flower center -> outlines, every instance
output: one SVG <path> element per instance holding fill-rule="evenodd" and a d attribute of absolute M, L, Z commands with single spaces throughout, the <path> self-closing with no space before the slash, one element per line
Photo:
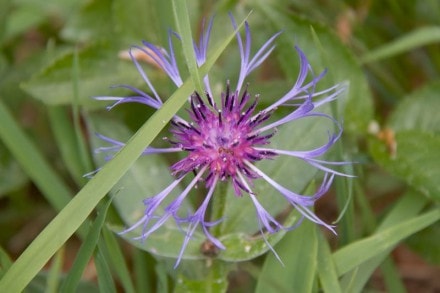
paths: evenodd
<path fill-rule="evenodd" d="M 217 177 L 223 180 L 230 178 L 235 179 L 240 174 L 253 178 L 258 177 L 246 166 L 245 161 L 255 161 L 274 156 L 275 154 L 257 150 L 255 146 L 267 144 L 273 133 L 264 136 L 259 134 L 257 128 L 261 123 L 269 118 L 270 114 L 262 112 L 253 115 L 257 104 L 256 98 L 251 105 L 245 108 L 250 96 L 246 90 L 240 99 L 236 98 L 238 93 L 229 94 L 229 87 L 226 93 L 222 95 L 222 106 L 220 110 L 211 97 L 207 96 L 209 105 L 206 104 L 196 92 L 191 97 L 191 108 L 189 112 L 193 122 L 189 124 L 185 122 L 174 122 L 172 131 L 177 141 L 173 142 L 189 152 L 186 158 L 182 159 L 171 167 L 173 174 L 183 175 L 191 171 L 195 171 L 204 166 L 208 166 L 209 174 L 206 178 Z"/>

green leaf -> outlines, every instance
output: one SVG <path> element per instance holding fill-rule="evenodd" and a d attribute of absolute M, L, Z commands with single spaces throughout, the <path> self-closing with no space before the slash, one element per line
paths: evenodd
<path fill-rule="evenodd" d="M 23 186 L 28 180 L 28 178 L 19 165 L 17 161 L 13 159 L 11 155 L 6 149 L 4 145 L 0 142 L 0 170 L 2 170 L 2 175 L 0 178 L 0 197 L 1 197 L 11 191 L 16 190 Z"/>
<path fill-rule="evenodd" d="M 343 275 L 376 256 L 395 247 L 395 245 L 407 237 L 431 225 L 440 219 L 440 212 L 437 210 L 432 210 L 419 216 L 408 219 L 396 224 L 389 228 L 380 231 L 366 238 L 359 240 L 348 245 L 335 252 L 333 255 L 339 276 Z"/>
<path fill-rule="evenodd" d="M 270 292 L 311 292 L 314 285 L 317 266 L 318 242 L 316 233 L 316 225 L 306 220 L 300 227 L 290 232 L 274 247 L 278 254 L 284 264 L 284 267 L 272 253 L 267 256 L 258 279 L 256 290 L 257 293 Z"/>
<path fill-rule="evenodd" d="M 42 272 L 38 274 L 26 288 L 24 292 L 29 293 L 33 293 L 50 292 L 47 289 L 48 278 L 50 278 L 49 274 L 46 272 Z M 77 291 L 77 292 L 86 293 L 94 293 L 98 292 L 98 286 L 92 281 L 81 281 L 78 286 Z M 59 292 L 61 291 L 57 291 L 55 292 Z"/>
<path fill-rule="evenodd" d="M 2 278 L 4 274 L 9 268 L 12 264 L 12 261 L 7 252 L 0 246 L 0 279 Z"/>
<path fill-rule="evenodd" d="M 440 265 L 440 248 L 438 244 L 438 239 L 440 239 L 440 222 L 430 226 L 416 234 L 410 237 L 406 243 L 410 246 L 411 249 L 415 251 L 419 255 L 423 257 L 423 259 L 434 265 Z"/>
<path fill-rule="evenodd" d="M 136 288 L 136 292 L 153 292 L 153 284 L 158 283 L 155 275 L 154 274 L 154 269 L 155 263 L 152 257 L 147 253 L 141 250 L 136 249 L 133 253 L 133 270 L 132 274 L 135 280 Z M 166 276 L 166 273 L 163 274 Z"/>
<path fill-rule="evenodd" d="M 391 153 L 388 146 L 383 142 L 375 139 L 371 139 L 370 144 L 370 151 L 375 160 L 389 172 L 397 177 L 402 179 L 408 184 L 427 196 L 436 200 L 440 200 L 440 186 L 437 179 L 440 178 L 440 144 L 440 136 L 429 133 L 412 130 L 404 130 L 395 133 L 395 141 L 396 149 L 395 154 Z"/>
<path fill-rule="evenodd" d="M 18 7 L 18 9 L 10 9 L 8 16 L 7 21 L 2 29 L 5 29 L 4 36 L 5 39 L 11 39 L 19 35 L 24 33 L 31 28 L 36 27 L 45 21 L 46 21 L 46 17 L 45 12 L 30 6 L 23 5 Z M 7 6 L 2 8 L 8 11 Z"/>
<path fill-rule="evenodd" d="M 188 278 L 180 273 L 177 277 L 176 284 L 173 293 L 199 292 L 209 292 L 216 293 L 227 292 L 228 284 L 228 274 L 230 265 L 222 262 L 214 260 L 213 263 L 208 266 L 199 262 L 197 268 L 202 270 L 202 276 L 198 277 L 199 278 L 193 276 L 192 279 Z"/>
<path fill-rule="evenodd" d="M 81 158 L 78 145 L 77 137 L 70 118 L 66 109 L 60 106 L 52 106 L 48 108 L 48 115 L 51 122 L 52 131 L 65 166 L 69 171 L 74 180 L 80 185 L 84 184 L 85 180 L 83 176 L 88 171 L 84 165 L 83 161 Z"/>
<path fill-rule="evenodd" d="M 235 232 L 219 236 L 219 240 L 225 245 L 226 249 L 219 252 L 217 258 L 221 260 L 233 262 L 249 260 L 253 259 L 265 253 L 270 249 L 266 242 L 267 241 L 271 246 L 275 246 L 287 233 L 286 231 L 282 231 L 272 234 L 265 233 L 264 237 L 258 230 L 254 234 Z M 298 219 L 297 213 L 291 212 L 288 218 L 284 221 L 284 225 L 287 227 L 293 226 Z M 252 228 L 255 229 L 259 226 L 253 225 Z M 230 213 L 228 212 L 225 217 L 228 217 Z M 257 218 L 256 213 L 252 218 Z M 230 217 L 235 216 L 233 213 Z"/>
<path fill-rule="evenodd" d="M 340 286 L 336 269 L 331 253 L 329 244 L 326 239 L 322 233 L 318 233 L 318 252 L 317 267 L 317 271 L 322 288 L 323 292 L 334 293 L 342 292 L 341 286 Z"/>
<path fill-rule="evenodd" d="M 12 6 L 11 3 L 13 2 L 10 0 L 6 0 L 1 2 L 0 5 L 0 44 L 4 44 L 4 38 L 6 31 L 7 24 L 9 20 L 11 10 Z M 3 68 L 3 60 L 1 60 L 3 56 L 0 53 L 0 68 L 4 69 Z"/>
<path fill-rule="evenodd" d="M 407 291 L 404 284 L 400 274 L 399 273 L 391 257 L 389 255 L 381 265 L 380 269 L 381 269 L 383 275 L 386 288 L 388 292 L 394 292 L 399 293 L 397 292 L 403 293 L 407 292 Z"/>
<path fill-rule="evenodd" d="M 101 250 L 97 250 L 95 254 L 95 263 L 97 271 L 98 283 L 99 287 L 99 291 L 102 292 L 117 293 L 116 289 L 111 273 L 109 266 L 105 258 L 100 251 Z"/>
<path fill-rule="evenodd" d="M 165 266 L 163 263 L 159 263 L 154 267 L 156 274 L 156 284 L 157 282 L 156 292 L 161 293 L 166 293 L 170 292 L 169 287 L 167 275 Z"/>
<path fill-rule="evenodd" d="M 401 37 L 370 52 L 363 56 L 361 60 L 364 63 L 376 62 L 380 60 L 394 56 L 401 53 L 406 52 L 419 47 L 433 43 L 437 43 L 440 42 L 440 27 L 436 26 L 425 26 L 427 27 L 418 28 L 411 32 L 406 34 Z"/>
<path fill-rule="evenodd" d="M 51 264 L 51 267 L 48 275 L 46 288 L 46 292 L 50 293 L 55 292 L 53 293 L 58 292 L 59 287 L 60 283 L 60 278 L 62 271 L 63 264 L 64 258 L 64 249 L 61 249 L 56 253 L 54 258 Z"/>
<path fill-rule="evenodd" d="M 75 292 L 85 269 L 95 250 L 107 213 L 109 207 L 111 202 L 110 200 L 106 200 L 106 201 L 99 210 L 98 215 L 87 235 L 78 252 L 74 262 L 61 289 L 64 292 Z"/>
<path fill-rule="evenodd" d="M 114 30 L 125 45 L 130 45 L 145 40 L 157 42 L 161 40 L 164 44 L 168 44 L 165 32 L 171 28 L 173 24 L 173 18 L 171 1 L 149 0 L 134 0 L 129 2 L 122 0 L 114 0 L 112 4 L 112 13 Z"/>
<path fill-rule="evenodd" d="M 33 143 L 21 129 L 14 119 L 0 98 L 0 138 L 24 170 L 42 192 L 43 194 L 55 209 L 60 210 L 68 203 L 71 198 L 71 191 L 64 183 L 62 179 L 52 168 Z"/>
<path fill-rule="evenodd" d="M 195 90 L 200 94 L 204 93 L 201 77 L 200 78 L 198 67 L 194 50 L 194 42 L 192 37 L 190 20 L 186 1 L 176 0 L 172 1 L 173 5 L 173 11 L 175 19 L 177 26 L 177 30 L 182 39 L 183 52 L 185 59 L 185 63 L 187 67 L 193 82 L 195 86 Z"/>
<path fill-rule="evenodd" d="M 422 88 L 412 93 L 403 99 L 397 106 L 390 117 L 388 123 L 389 127 L 395 131 L 412 130 L 419 130 L 426 132 L 440 133 L 440 115 L 438 115 L 438 109 L 440 109 L 440 82 L 429 83 Z"/>
<path fill-rule="evenodd" d="M 103 241 L 98 244 L 100 249 L 106 252 L 105 254 L 106 258 L 110 260 L 112 268 L 118 277 L 125 292 L 130 293 L 135 292 L 134 286 L 131 277 L 130 272 L 120 246 L 113 232 L 106 228 L 102 230 L 103 237 Z"/>
<path fill-rule="evenodd" d="M 95 41 L 99 39 L 104 39 L 109 38 L 113 35 L 114 37 L 114 21 L 112 15 L 112 5 L 109 5 L 109 1 L 97 0 L 99 1 L 92 1 L 86 2 L 77 13 L 72 14 L 69 18 L 61 31 L 61 35 L 64 39 L 75 42 L 80 42 Z M 106 25 L 102 25 L 102 20 L 106 19 Z"/>
<path fill-rule="evenodd" d="M 8 19 L 5 30 L 6 29 L 5 38 L 13 38 L 20 34 L 24 33 L 44 23 L 49 23 L 52 17 L 56 16 L 59 22 L 64 22 L 67 17 L 75 12 L 81 4 L 82 1 L 70 0 L 49 1 L 39 0 L 21 0 L 19 1 L 11 1 L 14 5 L 12 10 L 8 13 Z M 0 7 L 2 10 L 7 7 Z M 2 1 L 2 4 L 6 1 Z"/>
<path fill-rule="evenodd" d="M 97 106 L 101 104 L 91 98 L 99 93 L 109 93 L 109 86 L 122 83 L 127 80 L 140 82 L 141 78 L 131 62 L 119 60 L 118 55 L 118 50 L 109 44 L 100 43 L 86 47 L 78 52 L 78 65 L 81 71 L 77 78 L 81 95 L 77 102 L 84 106 Z M 74 65 L 75 52 L 71 51 L 55 59 L 38 73 L 34 74 L 28 82 L 22 84 L 22 88 L 32 96 L 46 104 L 52 105 L 73 104 L 74 99 L 72 63 Z M 112 91 L 112 94 L 118 93 L 118 91 Z"/>

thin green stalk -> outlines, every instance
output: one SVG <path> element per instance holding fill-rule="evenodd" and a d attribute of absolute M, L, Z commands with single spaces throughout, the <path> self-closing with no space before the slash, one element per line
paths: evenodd
<path fill-rule="evenodd" d="M 212 199 L 211 210 L 211 214 L 210 218 L 212 222 L 213 222 L 217 221 L 223 217 L 225 213 L 226 203 L 227 193 L 228 189 L 228 185 L 223 183 L 224 182 L 218 182 L 217 185 L 217 189 L 218 189 L 216 194 Z M 213 227 L 212 228 L 212 234 L 215 236 L 220 236 L 221 234 L 221 225 L 217 225 Z"/>
<path fill-rule="evenodd" d="M 84 166 L 80 158 L 77 146 L 75 132 L 68 114 L 67 109 L 63 106 L 49 106 L 47 109 L 52 132 L 63 161 L 69 173 L 78 185 L 83 185 L 87 180 L 82 176 L 91 170 L 86 171 Z"/>
<path fill-rule="evenodd" d="M 173 7 L 173 11 L 178 32 L 182 39 L 182 44 L 185 61 L 187 67 L 194 85 L 195 85 L 195 89 L 198 93 L 203 94 L 204 92 L 197 63 L 193 45 L 193 40 L 191 31 L 191 27 L 189 18 L 189 14 L 186 1 L 178 0 L 172 0 Z"/>
<path fill-rule="evenodd" d="M 45 292 L 48 293 L 54 293 L 58 292 L 59 289 L 60 277 L 64 260 L 64 249 L 60 249 L 55 256 L 51 265 L 50 271 L 48 275 L 47 282 L 47 284 Z"/>
<path fill-rule="evenodd" d="M 73 106 L 72 104 L 73 116 L 74 128 L 76 136 L 76 144 L 78 152 L 82 167 L 86 170 L 92 170 L 92 165 L 88 150 L 82 133 L 80 109 L 79 103 L 80 91 L 79 85 L 80 75 L 79 59 L 78 55 L 78 51 L 79 50 L 75 49 L 74 53 L 72 69 L 73 91 Z"/>
<path fill-rule="evenodd" d="M 408 52 L 416 48 L 430 44 L 434 43 L 438 43 L 440 40 L 440 27 L 436 26 L 426 26 L 421 28 L 416 29 L 411 32 L 407 33 L 401 37 L 394 40 L 380 47 L 369 52 L 362 57 L 360 61 L 364 64 L 379 61 L 386 58 L 389 58 L 401 53 Z"/>
<path fill-rule="evenodd" d="M 100 235 L 103 226 L 106 218 L 108 208 L 109 208 L 111 201 L 107 199 L 107 202 L 103 203 L 99 209 L 98 207 L 98 215 L 95 220 L 88 232 L 87 236 L 81 246 L 77 254 L 74 262 L 67 277 L 62 286 L 61 291 L 64 292 L 75 292 L 77 288 L 84 271 L 96 248 Z"/>
<path fill-rule="evenodd" d="M 381 269 L 383 273 L 384 277 L 385 284 L 388 290 L 387 289 L 388 292 L 399 293 L 404 293 L 407 291 L 406 290 L 400 275 L 399 274 L 393 261 L 390 257 L 387 257 L 381 266 Z"/>

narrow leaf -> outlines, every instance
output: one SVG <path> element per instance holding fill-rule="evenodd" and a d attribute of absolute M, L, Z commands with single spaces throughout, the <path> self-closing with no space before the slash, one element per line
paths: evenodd
<path fill-rule="evenodd" d="M 51 264 L 51 267 L 49 273 L 47 277 L 47 281 L 46 292 L 49 293 L 54 293 L 58 292 L 58 288 L 60 281 L 60 276 L 61 276 L 64 257 L 64 249 L 60 249 L 55 255 Z"/>
<path fill-rule="evenodd" d="M 335 264 L 332 257 L 330 248 L 327 240 L 322 233 L 318 233 L 318 256 L 317 271 L 322 288 L 323 291 L 329 293 L 335 293 L 342 292 L 339 282 Z"/>
<path fill-rule="evenodd" d="M 299 228 L 286 234 L 280 243 L 275 246 L 275 249 L 278 253 L 280 258 L 285 265 L 281 264 L 274 254 L 268 254 L 258 279 L 256 290 L 257 293 L 274 292 L 311 292 L 314 284 L 317 265 L 318 244 L 315 224 L 305 221 Z"/>
<path fill-rule="evenodd" d="M 203 94 L 204 92 L 200 76 L 193 45 L 193 40 L 191 31 L 191 27 L 187 5 L 187 1 L 173 0 L 173 10 L 175 21 L 177 26 L 177 30 L 182 39 L 183 52 L 185 57 L 185 62 L 196 90 L 198 93 Z"/>
<path fill-rule="evenodd" d="M 440 42 L 440 27 L 434 26 L 429 27 L 427 26 L 415 30 L 383 46 L 368 53 L 361 58 L 361 63 L 367 63 L 376 62 L 396 55 L 428 44 Z"/>
<path fill-rule="evenodd" d="M 53 134 L 65 165 L 71 175 L 78 184 L 82 185 L 85 181 L 83 176 L 87 171 L 84 166 L 78 152 L 75 132 L 65 108 L 61 106 L 48 106 L 48 113 Z"/>
<path fill-rule="evenodd" d="M 105 258 L 98 249 L 95 254 L 95 263 L 97 271 L 99 290 L 101 292 L 116 293 L 117 291 L 107 262 Z"/>
<path fill-rule="evenodd" d="M 60 177 L 52 168 L 42 155 L 35 145 L 27 136 L 18 125 L 9 111 L 0 98 L 0 138 L 17 160 L 28 175 L 37 186 L 48 201 L 56 210 L 60 210 L 68 203 L 71 198 L 71 192 Z"/>
<path fill-rule="evenodd" d="M 418 231 L 434 223 L 440 219 L 440 212 L 437 210 L 433 210 L 417 217 L 408 219 L 387 229 L 385 229 L 371 236 L 355 242 L 346 246 L 334 253 L 333 257 L 337 268 L 338 274 L 340 276 L 346 273 L 372 258 L 393 247 L 399 242 Z"/>
<path fill-rule="evenodd" d="M 120 247 L 116 239 L 114 234 L 108 229 L 104 229 L 102 232 L 104 237 L 105 245 L 107 249 L 108 255 L 108 259 L 110 260 L 112 268 L 116 273 L 118 277 L 125 292 L 130 293 L 134 293 L 135 291 L 130 275 L 130 273 Z"/>
<path fill-rule="evenodd" d="M 66 279 L 60 291 L 67 292 L 75 292 L 78 285 L 85 269 L 94 252 L 106 217 L 107 211 L 110 205 L 111 201 L 107 200 L 99 210 L 98 215 L 87 235 L 79 250 L 74 262 Z"/>

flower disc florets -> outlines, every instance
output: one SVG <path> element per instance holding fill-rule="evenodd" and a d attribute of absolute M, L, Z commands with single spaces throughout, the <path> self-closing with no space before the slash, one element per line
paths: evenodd
<path fill-rule="evenodd" d="M 238 173 L 244 174 L 249 178 L 255 178 L 259 177 L 244 162 L 251 162 L 275 156 L 273 152 L 255 149 L 255 146 L 268 144 L 274 132 L 263 135 L 254 129 L 270 117 L 270 113 L 264 111 L 253 116 L 257 103 L 257 96 L 251 104 L 247 106 L 250 96 L 246 90 L 238 99 L 238 92 L 230 93 L 228 83 L 226 93 L 222 94 L 220 110 L 210 95 L 207 93 L 207 105 L 196 91 L 190 98 L 191 109 L 189 111 L 193 123 L 179 122 L 172 121 L 174 127 L 171 131 L 177 140 L 171 143 L 189 152 L 187 157 L 178 162 L 171 167 L 173 174 L 181 176 L 191 171 L 197 170 L 204 166 L 208 166 L 208 171 L 205 179 L 207 187 L 211 187 L 214 176 L 224 180 L 231 179 L 237 196 L 241 194 L 240 190 L 249 191 L 238 178 Z"/>

